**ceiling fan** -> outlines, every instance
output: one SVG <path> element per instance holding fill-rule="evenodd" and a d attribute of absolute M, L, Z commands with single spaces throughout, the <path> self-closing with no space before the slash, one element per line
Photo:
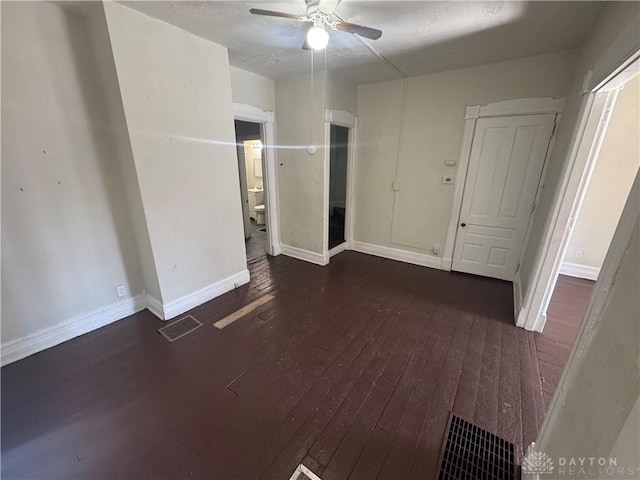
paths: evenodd
<path fill-rule="evenodd" d="M 309 49 L 322 50 L 327 46 L 329 38 L 327 28 L 346 32 L 358 35 L 369 39 L 376 40 L 381 37 L 383 31 L 376 29 L 351 23 L 344 22 L 338 19 L 332 20 L 333 13 L 328 13 L 322 12 L 319 8 L 319 0 L 306 0 L 307 8 L 306 14 L 301 16 L 287 13 L 253 8 L 249 10 L 251 14 L 285 18 L 300 21 L 313 23 L 313 26 L 308 30 L 306 40 L 302 48 Z"/>

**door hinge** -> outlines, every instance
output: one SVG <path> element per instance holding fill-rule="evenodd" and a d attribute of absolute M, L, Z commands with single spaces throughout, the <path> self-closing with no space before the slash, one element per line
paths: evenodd
<path fill-rule="evenodd" d="M 393 183 L 392 181 L 392 187 L 393 191 L 399 191 L 399 183 L 398 181 L 394 181 Z"/>
<path fill-rule="evenodd" d="M 521 264 L 519 261 L 516 267 L 515 272 L 516 273 L 518 273 L 520 269 Z"/>
<path fill-rule="evenodd" d="M 534 201 L 531 206 L 530 215 L 533 214 L 536 208 L 536 204 L 535 201 Z"/>
<path fill-rule="evenodd" d="M 550 137 L 552 139 L 556 132 L 558 124 L 558 122 L 557 117 L 554 121 L 554 124 Z"/>

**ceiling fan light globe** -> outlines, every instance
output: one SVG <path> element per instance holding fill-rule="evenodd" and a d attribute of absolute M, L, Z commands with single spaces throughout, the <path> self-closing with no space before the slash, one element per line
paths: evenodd
<path fill-rule="evenodd" d="M 317 26 L 312 26 L 307 33 L 307 41 L 310 47 L 316 50 L 320 50 L 324 49 L 327 45 L 329 40 L 329 34 L 323 27 Z"/>

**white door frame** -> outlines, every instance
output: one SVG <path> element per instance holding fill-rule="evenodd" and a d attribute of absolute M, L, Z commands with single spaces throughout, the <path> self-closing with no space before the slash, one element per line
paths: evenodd
<path fill-rule="evenodd" d="M 265 213 L 267 221 L 267 252 L 274 256 L 281 254 L 281 249 L 277 179 L 275 132 L 275 112 L 265 110 L 246 104 L 233 102 L 234 119 L 261 124 L 261 132 L 263 140 L 264 163 L 263 174 L 266 194 L 265 199 Z"/>
<path fill-rule="evenodd" d="M 458 227 L 460 219 L 463 196 L 466 185 L 466 179 L 477 120 L 483 118 L 554 113 L 558 115 L 563 111 L 566 98 L 539 97 L 537 98 L 522 98 L 491 103 L 484 105 L 475 105 L 466 107 L 462 144 L 459 157 L 452 209 L 442 259 L 442 269 L 450 272 L 453 262 L 453 254 Z M 542 178 L 545 172 L 549 150 L 544 162 Z M 525 238 L 527 237 L 531 222 L 530 217 Z M 540 188 L 540 184 L 536 193 L 536 199 Z M 553 142 L 554 132 L 551 141 Z"/>
<path fill-rule="evenodd" d="M 640 67 L 640 51 L 632 55 L 603 80 L 593 85 L 591 76 L 587 75 L 578 118 L 571 142 L 568 158 L 542 239 L 538 255 L 535 261 L 530 282 L 529 291 L 525 293 L 516 323 L 519 327 L 539 332 L 543 331 L 546 320 L 546 312 L 553 293 L 562 262 L 573 227 L 581 206 L 606 130 L 618 92 L 626 82 L 637 73 Z"/>
<path fill-rule="evenodd" d="M 324 180 L 323 209 L 323 253 L 327 261 L 333 256 L 341 252 L 352 248 L 352 238 L 354 213 L 353 208 L 355 168 L 355 160 L 357 140 L 357 116 L 346 111 L 325 109 L 325 118 Z M 330 155 L 331 135 L 331 125 L 341 126 L 349 129 L 347 164 L 347 186 L 345 212 L 345 242 L 329 250 L 328 234 L 329 224 Z"/>

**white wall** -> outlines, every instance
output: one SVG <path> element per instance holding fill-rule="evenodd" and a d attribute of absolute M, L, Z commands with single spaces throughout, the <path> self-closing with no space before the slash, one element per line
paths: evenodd
<path fill-rule="evenodd" d="M 276 106 L 275 93 L 275 80 L 235 67 L 231 66 L 230 73 L 233 103 L 243 103 L 269 111 L 275 111 Z"/>
<path fill-rule="evenodd" d="M 456 167 L 445 167 L 445 160 L 457 160 L 460 151 L 466 106 L 524 97 L 562 97 L 567 93 L 575 61 L 575 52 L 562 52 L 427 75 L 380 83 L 358 86 L 358 115 L 359 119 L 354 236 L 357 241 L 427 254 L 434 245 L 444 247 L 453 198 L 453 186 L 441 184 L 441 176 L 456 174 Z M 399 192 L 392 191 L 392 182 L 397 179 L 399 183 Z M 406 87 L 405 111 L 402 107 Z"/>
<path fill-rule="evenodd" d="M 2 2 L 2 298 L 2 342 L 16 340 L 119 302 L 114 286 L 128 284 L 129 297 L 143 292 L 143 282 L 120 176 L 113 140 L 107 129 L 108 120 L 104 95 L 98 78 L 84 18 L 47 2 Z"/>
<path fill-rule="evenodd" d="M 305 75 L 276 80 L 276 121 L 278 178 L 281 242 L 285 245 L 321 254 L 323 249 L 323 197 L 324 179 L 323 175 L 324 141 L 324 85 L 322 76 L 316 73 L 314 95 L 310 96 L 310 75 Z M 313 141 L 318 150 L 312 155 L 308 154 L 306 148 Z"/>
<path fill-rule="evenodd" d="M 343 110 L 355 115 L 357 114 L 357 86 L 350 80 L 335 72 L 328 72 L 327 78 L 326 109 Z"/>
<path fill-rule="evenodd" d="M 538 450 L 545 452 L 558 465 L 557 457 L 604 457 L 621 455 L 618 466 L 636 468 L 633 474 L 596 476 L 575 475 L 571 478 L 636 478 L 640 466 L 638 436 L 637 409 L 640 387 L 640 305 L 637 298 L 640 287 L 640 231 L 638 207 L 640 203 L 640 175 L 635 178 L 634 185 L 603 266 L 603 272 L 596 285 L 590 307 L 567 366 L 567 372 L 562 378 L 537 442 Z M 622 439 L 636 443 L 620 445 Z M 570 478 L 558 471 L 557 478 Z"/>
<path fill-rule="evenodd" d="M 590 70 L 600 73 L 591 77 L 591 83 L 601 81 L 603 75 L 610 72 L 639 47 L 638 20 L 640 5 L 636 2 L 609 2 L 580 52 L 567 97 L 565 109 L 557 131 L 554 147 L 549 160 L 545 181 L 545 187 L 540 195 L 529 238 L 523 252 L 520 274 L 523 298 L 528 298 L 535 265 L 540 259 L 542 253 L 539 249 L 549 225 L 552 208 L 558 194 L 558 189 L 572 144 L 579 117 L 582 100 L 581 94 L 585 77 Z M 635 33 L 621 43 L 618 35 L 625 30 L 626 25 L 634 25 Z M 552 248 L 558 249 L 560 245 L 553 245 Z"/>
<path fill-rule="evenodd" d="M 310 90 L 310 75 L 303 75 L 276 80 L 276 129 L 278 149 L 277 153 L 281 240 L 284 245 L 323 255 L 324 239 L 327 234 L 324 230 L 323 222 L 324 210 L 324 145 L 330 141 L 325 138 L 325 109 L 345 110 L 355 114 L 357 97 L 355 86 L 336 74 L 325 75 L 323 71 L 316 70 L 314 77 L 314 91 L 312 96 Z M 318 150 L 312 156 L 307 153 L 306 148 L 313 141 Z"/>
<path fill-rule="evenodd" d="M 121 183 L 125 191 L 128 211 L 132 221 L 132 231 L 136 239 L 137 249 L 143 276 L 145 291 L 158 301 L 162 300 L 155 263 L 153 256 L 139 184 L 132 153 L 130 140 L 121 97 L 104 10 L 102 3 L 94 2 L 87 13 L 87 26 L 91 41 L 94 59 L 98 76 L 106 106 L 108 125 L 107 131 L 111 136 L 121 172 Z"/>
<path fill-rule="evenodd" d="M 163 302 L 167 304 L 205 289 L 222 293 L 214 287 L 222 281 L 226 289 L 232 288 L 236 278 L 239 284 L 248 281 L 245 252 L 234 131 L 229 68 L 226 49 L 175 27 L 149 17 L 116 3 L 106 2 L 104 6 L 140 190 Z"/>
<path fill-rule="evenodd" d="M 595 279 L 605 257 L 636 173 L 640 165 L 640 77 L 637 77 L 626 85 L 617 98 L 591 178 L 565 254 L 561 273 L 587 278 Z M 582 258 L 575 257 L 578 250 L 582 251 Z"/>

